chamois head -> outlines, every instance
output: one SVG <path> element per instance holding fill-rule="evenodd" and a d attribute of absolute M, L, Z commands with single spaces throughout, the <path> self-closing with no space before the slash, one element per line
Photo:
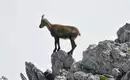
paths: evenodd
<path fill-rule="evenodd" d="M 47 25 L 46 21 L 45 20 L 44 15 L 42 15 L 41 20 L 41 25 L 40 23 L 39 28 L 42 28 Z"/>

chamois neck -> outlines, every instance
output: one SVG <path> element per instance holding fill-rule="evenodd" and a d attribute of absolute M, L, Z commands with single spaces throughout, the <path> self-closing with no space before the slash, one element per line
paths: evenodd
<path fill-rule="evenodd" d="M 51 30 L 51 26 L 52 24 L 46 19 L 45 18 L 46 24 L 46 25 L 49 31 Z"/>

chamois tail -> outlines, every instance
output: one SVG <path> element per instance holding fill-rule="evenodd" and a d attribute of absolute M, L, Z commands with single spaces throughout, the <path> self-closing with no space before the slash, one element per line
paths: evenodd
<path fill-rule="evenodd" d="M 81 36 L 80 32 L 78 35 Z"/>

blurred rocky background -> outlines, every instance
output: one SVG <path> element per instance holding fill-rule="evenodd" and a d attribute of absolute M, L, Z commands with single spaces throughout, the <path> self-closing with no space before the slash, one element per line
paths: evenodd
<path fill-rule="evenodd" d="M 1 80 L 9 80 L 4 76 L 3 75 L 0 79 Z"/>

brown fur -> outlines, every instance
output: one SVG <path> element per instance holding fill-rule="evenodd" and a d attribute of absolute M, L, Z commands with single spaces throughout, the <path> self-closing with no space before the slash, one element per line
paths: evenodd
<path fill-rule="evenodd" d="M 48 20 L 43 17 L 45 16 L 42 16 L 41 23 L 39 27 L 41 28 L 45 26 L 47 26 L 48 29 L 53 37 L 54 37 L 55 41 L 55 50 L 54 48 L 53 52 L 60 50 L 60 47 L 59 38 L 68 39 L 70 39 L 72 47 L 72 48 L 68 53 L 68 54 L 72 54 L 74 49 L 75 49 L 77 45 L 76 45 L 74 40 L 75 40 L 78 35 L 80 35 L 80 33 L 78 29 L 76 27 L 67 25 L 53 24 L 51 24 Z M 57 50 L 57 46 L 58 44 L 58 48 Z"/>
<path fill-rule="evenodd" d="M 66 39 L 71 37 L 75 39 L 79 34 L 80 36 L 79 30 L 76 28 L 72 26 L 64 25 L 56 24 L 52 24 L 51 27 L 54 31 L 54 33 L 55 31 L 54 36 L 58 36 L 57 37 Z"/>

